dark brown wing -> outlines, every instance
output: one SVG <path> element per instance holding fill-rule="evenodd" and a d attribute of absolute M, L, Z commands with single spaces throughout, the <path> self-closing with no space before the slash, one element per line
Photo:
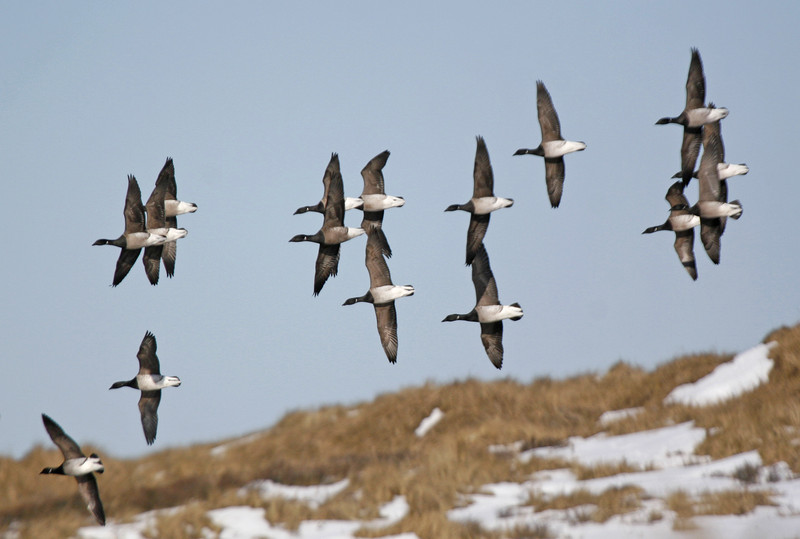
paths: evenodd
<path fill-rule="evenodd" d="M 397 320 L 395 302 L 379 305 L 374 305 L 378 332 L 383 348 L 390 363 L 396 363 L 398 346 L 397 327 Z"/>
<path fill-rule="evenodd" d="M 391 259 L 392 252 L 385 234 L 382 229 L 382 222 L 384 214 L 384 210 L 374 211 L 375 212 L 364 211 L 361 227 L 368 235 L 375 234 L 380 245 L 383 254 Z"/>
<path fill-rule="evenodd" d="M 100 498 L 96 479 L 93 473 L 87 474 L 75 477 L 77 481 L 80 495 L 100 525 L 105 525 L 105 516 L 103 507 Z"/>
<path fill-rule="evenodd" d="M 336 277 L 338 270 L 338 264 L 340 252 L 340 244 L 328 245 L 324 244 L 320 244 L 315 266 L 314 291 L 315 296 L 319 294 L 328 278 L 332 276 Z"/>
<path fill-rule="evenodd" d="M 697 127 L 684 127 L 682 144 L 681 149 L 681 176 L 684 185 L 688 185 L 692 179 L 703 138 L 703 126 Z"/>
<path fill-rule="evenodd" d="M 697 272 L 695 258 L 693 250 L 694 234 L 694 228 L 683 231 L 676 232 L 676 236 L 674 244 L 674 248 L 681 262 L 693 280 L 697 280 Z"/>
<path fill-rule="evenodd" d="M 167 276 L 171 278 L 174 275 L 176 256 L 177 241 L 171 241 L 160 246 L 162 250 L 161 254 Z"/>
<path fill-rule="evenodd" d="M 665 199 L 671 208 L 680 204 L 685 204 L 688 208 L 689 204 L 684 194 L 684 184 L 680 181 L 679 181 L 672 184 L 665 195 Z M 684 209 L 682 213 L 686 212 Z"/>
<path fill-rule="evenodd" d="M 368 235 L 365 258 L 365 264 L 368 270 L 370 277 L 370 288 L 375 288 L 392 284 L 389 268 L 382 254 L 382 247 L 379 235 L 376 231 L 370 231 Z"/>
<path fill-rule="evenodd" d="M 325 208 L 325 214 L 323 228 L 331 228 L 337 226 L 343 226 L 344 214 L 344 195 L 342 175 L 335 171 L 331 176 Z"/>
<path fill-rule="evenodd" d="M 699 189 L 699 201 L 720 201 L 721 188 L 717 164 L 721 162 L 722 146 L 721 140 L 718 129 L 711 124 L 719 122 L 715 122 L 706 125 L 703 131 L 703 153 L 698 171 Z"/>
<path fill-rule="evenodd" d="M 362 195 L 369 194 L 385 194 L 384 187 L 384 179 L 382 170 L 388 159 L 390 153 L 387 149 L 370 160 L 361 172 L 364 181 L 364 185 Z"/>
<path fill-rule="evenodd" d="M 138 404 L 143 430 L 147 444 L 152 445 L 155 440 L 157 431 L 158 421 L 157 411 L 160 403 L 161 395 L 161 390 L 153 391 L 142 391 Z"/>
<path fill-rule="evenodd" d="M 150 229 L 162 228 L 166 227 L 166 217 L 164 203 L 167 190 L 167 182 L 163 181 L 157 182 L 146 204 L 147 218 L 147 227 Z"/>
<path fill-rule="evenodd" d="M 558 140 L 562 140 L 560 129 L 560 122 L 549 93 L 542 81 L 537 81 L 537 108 L 542 137 L 542 142 Z"/>
<path fill-rule="evenodd" d="M 64 432 L 60 426 L 46 414 L 42 414 L 43 423 L 51 439 L 58 447 L 62 453 L 65 459 L 81 458 L 85 456 L 76 442 Z"/>
<path fill-rule="evenodd" d="M 686 87 L 686 103 L 685 110 L 689 110 L 704 107 L 705 101 L 705 79 L 703 71 L 703 67 L 699 52 L 696 48 L 693 48 L 687 80 Z"/>
<path fill-rule="evenodd" d="M 476 306 L 499 305 L 497 286 L 492 272 L 490 267 L 489 258 L 484 245 L 481 243 L 472 262 L 472 278 L 476 294 Z"/>
<path fill-rule="evenodd" d="M 490 323 L 481 323 L 481 339 L 487 355 L 493 364 L 497 369 L 501 369 L 503 360 L 503 346 L 502 342 L 503 326 L 502 321 Z"/>
<path fill-rule="evenodd" d="M 144 250 L 143 262 L 149 282 L 153 285 L 158 285 L 159 277 L 160 264 L 163 250 L 162 245 L 145 247 Z M 173 246 L 176 242 L 170 242 Z"/>
<path fill-rule="evenodd" d="M 565 176 L 565 166 L 563 157 L 545 158 L 546 184 L 551 205 L 554 209 L 559 206 L 560 200 L 562 195 Z"/>
<path fill-rule="evenodd" d="M 490 221 L 490 214 L 486 214 L 478 215 L 473 213 L 470 217 L 470 221 L 467 234 L 466 247 L 466 265 L 471 265 L 478 251 L 481 247 Z"/>
<path fill-rule="evenodd" d="M 330 183 L 333 175 L 340 172 L 340 166 L 338 156 L 336 153 L 332 153 L 331 158 L 327 166 L 322 180 L 324 189 L 321 201 L 324 207 L 327 203 L 327 200 L 330 187 Z"/>
<path fill-rule="evenodd" d="M 721 224 L 719 218 L 701 218 L 701 240 L 708 255 L 714 264 L 719 264 L 721 247 L 720 243 L 721 235 Z"/>
<path fill-rule="evenodd" d="M 493 174 L 488 152 L 485 141 L 482 136 L 477 136 L 477 145 L 474 166 L 473 177 L 474 181 L 473 198 L 489 197 L 493 196 Z"/>
<path fill-rule="evenodd" d="M 163 186 L 165 200 L 177 200 L 177 188 L 175 178 L 174 164 L 172 158 L 168 157 L 156 181 L 156 188 Z"/>
<path fill-rule="evenodd" d="M 113 279 L 112 286 L 117 286 L 127 275 L 139 256 L 141 251 L 141 248 L 132 250 L 122 248 L 116 264 L 115 271 Z"/>
<path fill-rule="evenodd" d="M 137 355 L 139 362 L 139 370 L 138 374 L 160 374 L 160 366 L 158 358 L 156 354 L 157 345 L 155 336 L 151 332 L 147 331 L 140 345 Z"/>
<path fill-rule="evenodd" d="M 137 182 L 133 175 L 128 175 L 128 186 L 124 208 L 125 228 L 125 234 L 140 232 L 146 231 L 145 210 L 141 200 L 141 192 Z"/>

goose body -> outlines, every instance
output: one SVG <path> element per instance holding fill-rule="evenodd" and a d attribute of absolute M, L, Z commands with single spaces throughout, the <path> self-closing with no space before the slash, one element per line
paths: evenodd
<path fill-rule="evenodd" d="M 644 230 L 643 234 L 651 233 L 662 230 L 670 230 L 675 232 L 674 248 L 682 264 L 693 280 L 697 279 L 696 261 L 693 249 L 694 239 L 694 228 L 701 224 L 701 218 L 690 211 L 687 199 L 684 194 L 684 184 L 679 180 L 669 188 L 665 198 L 670 206 L 670 215 L 664 224 L 651 227 Z"/>
<path fill-rule="evenodd" d="M 154 335 L 148 331 L 141 342 L 137 356 L 139 363 L 139 370 L 136 376 L 131 380 L 115 382 L 109 389 L 114 389 L 124 387 L 130 387 L 141 391 L 140 399 L 138 405 L 145 438 L 148 445 L 152 445 L 156 437 L 158 422 L 157 412 L 161 398 L 161 390 L 167 387 L 177 387 L 181 385 L 181 380 L 174 376 L 165 376 L 160 373 L 160 363 L 156 353 L 157 343 Z"/>
<path fill-rule="evenodd" d="M 46 430 L 51 439 L 63 454 L 64 460 L 61 465 L 55 468 L 46 466 L 39 474 L 52 474 L 72 476 L 76 479 L 81 497 L 100 525 L 105 525 L 105 515 L 94 473 L 103 473 L 104 466 L 99 456 L 93 453 L 89 457 L 85 456 L 76 442 L 64 432 L 62 428 L 46 414 L 42 414 L 42 419 Z"/>
<path fill-rule="evenodd" d="M 328 184 L 324 221 L 321 229 L 313 235 L 298 234 L 291 238 L 289 242 L 313 242 L 319 244 L 318 256 L 315 264 L 314 291 L 315 296 L 319 294 L 328 278 L 337 274 L 341 243 L 345 242 L 364 233 L 363 228 L 344 227 L 344 204 L 343 183 L 341 175 L 337 170 L 332 170 Z M 331 162 L 333 164 L 335 158 L 336 169 L 338 169 L 338 157 L 334 153 Z"/>
<path fill-rule="evenodd" d="M 532 149 L 523 148 L 516 151 L 514 155 L 536 155 L 545 158 L 545 176 L 549 199 L 552 207 L 555 208 L 559 206 L 562 194 L 565 177 L 565 168 L 563 156 L 569 153 L 585 150 L 586 146 L 585 142 L 562 139 L 560 122 L 549 93 L 542 81 L 537 81 L 537 110 L 542 138 L 540 145 Z"/>
<path fill-rule="evenodd" d="M 719 122 L 714 122 L 704 127 L 703 138 L 703 154 L 698 172 L 699 190 L 698 201 L 690 211 L 701 218 L 701 239 L 708 256 L 715 264 L 719 264 L 721 245 L 721 237 L 724 231 L 727 218 L 738 219 L 742 213 L 742 206 L 738 199 L 727 203 L 727 183 L 719 177 L 718 164 L 724 161 L 724 148 L 721 135 Z"/>
<path fill-rule="evenodd" d="M 490 267 L 488 253 L 481 243 L 472 264 L 472 278 L 476 294 L 476 306 L 467 314 L 450 314 L 444 318 L 443 322 L 462 320 L 466 321 L 479 322 L 481 326 L 481 339 L 487 355 L 494 366 L 498 369 L 502 369 L 503 355 L 502 335 L 503 329 L 502 321 L 506 319 L 517 321 L 523 317 L 523 310 L 519 304 L 501 305 L 499 301 L 496 282 Z"/>
<path fill-rule="evenodd" d="M 163 244 L 168 240 L 166 236 L 149 232 L 146 227 L 145 210 L 141 200 L 141 192 L 134 175 L 128 175 L 128 186 L 124 209 L 125 229 L 122 235 L 115 239 L 97 239 L 93 245 L 113 245 L 121 249 L 116 265 L 112 286 L 117 286 L 127 275 L 139 256 L 141 249 Z"/>
<path fill-rule="evenodd" d="M 716 109 L 712 106 L 705 106 L 706 90 L 706 85 L 702 61 L 697 48 L 692 48 L 690 65 L 686 83 L 686 97 L 684 110 L 677 117 L 664 117 L 657 120 L 656 125 L 664 125 L 672 123 L 682 125 L 684 129 L 681 150 L 681 175 L 684 185 L 688 185 L 692 179 L 703 138 L 703 126 L 709 123 L 717 121 L 727 116 L 729 111 L 723 108 Z"/>
<path fill-rule="evenodd" d="M 748 174 L 750 168 L 744 163 L 739 164 L 725 163 L 718 163 L 717 167 L 718 175 L 720 180 L 725 180 L 735 176 Z M 679 171 L 672 176 L 674 178 L 678 178 L 682 177 L 682 172 Z M 698 171 L 694 171 L 692 178 L 698 178 Z"/>
<path fill-rule="evenodd" d="M 390 363 L 396 363 L 398 347 L 397 326 L 397 317 L 395 305 L 395 300 L 404 297 L 413 295 L 415 291 L 412 285 L 394 285 L 391 280 L 390 272 L 383 254 L 383 247 L 382 240 L 377 230 L 371 230 L 368 234 L 365 258 L 365 263 L 370 276 L 370 288 L 364 296 L 349 298 L 342 305 L 351 305 L 361 302 L 372 303 L 375 311 L 378 333 L 385 353 Z"/>
<path fill-rule="evenodd" d="M 330 160 L 323 177 L 323 185 L 324 189 L 322 199 L 316 205 L 299 207 L 294 213 L 295 215 L 309 212 L 313 212 L 325 214 L 325 211 L 330 182 L 333 174 L 340 173 L 340 165 L 337 153 L 332 153 Z M 362 207 L 364 202 L 361 198 L 355 197 L 344 197 L 344 210 L 346 211 Z"/>
<path fill-rule="evenodd" d="M 363 182 L 363 189 L 360 198 L 363 202 L 361 208 L 364 213 L 361 226 L 367 233 L 375 233 L 383 254 L 388 257 L 392 257 L 392 252 L 382 228 L 384 210 L 391 208 L 404 206 L 405 200 L 401 197 L 385 195 L 385 183 L 382 171 L 391 153 L 387 150 L 372 158 L 361 171 Z"/>
<path fill-rule="evenodd" d="M 495 197 L 493 190 L 493 173 L 486 144 L 484 138 L 478 135 L 473 174 L 473 196 L 466 204 L 453 204 L 447 207 L 444 211 L 465 211 L 471 214 L 467 235 L 466 248 L 466 265 L 470 265 L 482 243 L 488 228 L 491 213 L 497 210 L 512 206 L 514 201 L 507 198 Z"/>

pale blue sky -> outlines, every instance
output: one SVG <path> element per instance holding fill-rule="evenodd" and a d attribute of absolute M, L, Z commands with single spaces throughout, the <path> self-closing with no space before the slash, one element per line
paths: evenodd
<path fill-rule="evenodd" d="M 769 330 L 800 319 L 796 209 L 800 193 L 795 166 L 800 54 L 798 7 L 748 3 L 550 3 L 451 2 L 236 3 L 206 7 L 191 3 L 13 3 L 0 16 L 0 171 L 5 193 L 0 199 L 5 263 L 0 266 L 4 373 L 0 386 L 0 453 L 18 456 L 47 439 L 39 414 L 48 413 L 80 442 L 92 442 L 115 456 L 131 456 L 198 441 L 210 441 L 267 427 L 288 410 L 330 403 L 351 403 L 430 380 L 560 377 L 604 369 L 621 359 L 650 368 L 683 352 L 740 350 L 761 340 Z M 714 267 L 696 241 L 699 279 L 693 283 L 676 259 L 671 232 L 642 237 L 643 228 L 663 222 L 669 210 L 663 197 L 679 164 L 680 126 L 654 126 L 655 119 L 682 111 L 691 49 L 698 46 L 705 66 L 708 99 L 732 111 L 721 127 L 728 160 L 749 164 L 751 174 L 730 180 L 731 197 L 741 199 L 745 214 L 722 237 L 722 265 Z M 328 281 L 319 298 L 311 296 L 316 245 L 288 243 L 293 234 L 318 231 L 320 215 L 291 215 L 298 206 L 317 203 L 330 152 L 339 152 L 346 194 L 357 197 L 363 187 L 359 171 L 370 158 L 387 148 L 392 154 L 384 171 L 388 193 L 405 197 L 406 206 L 386 212 L 384 227 L 395 255 L 389 262 L 395 284 L 414 284 L 416 295 L 398 300 L 399 363 L 390 366 L 379 343 L 371 306 L 341 307 L 343 301 L 368 289 L 363 237 L 343 245 L 339 276 Z M 137 175 L 145 200 L 167 155 L 174 157 L 179 197 L 199 204 L 198 212 L 178 219 L 190 234 L 179 243 L 175 278 L 150 287 L 139 261 L 120 287 L 110 288 L 118 249 L 92 246 L 94 239 L 120 235 L 127 174 Z M 480 133 L 487 140 L 498 195 L 516 199 L 514 206 L 494 214 L 485 241 L 503 303 L 521 302 L 526 317 L 506 325 L 504 370 L 497 372 L 484 354 L 477 324 L 440 322 L 448 313 L 469 311 L 475 302 L 470 272 L 463 264 L 468 215 L 442 211 L 471 197 L 475 136 Z M 541 158 L 511 155 L 519 147 L 534 147 L 540 140 L 535 103 L 536 79 L 545 81 L 559 114 L 564 137 L 587 142 L 587 151 L 566 156 L 566 184 L 560 209 L 549 208 Z M 134 376 L 138 346 L 147 329 L 156 334 L 163 373 L 182 377 L 182 387 L 164 391 L 157 442 L 146 447 L 132 390 L 107 391 L 112 382 Z M 345 223 L 357 227 L 362 214 L 349 212 Z"/>

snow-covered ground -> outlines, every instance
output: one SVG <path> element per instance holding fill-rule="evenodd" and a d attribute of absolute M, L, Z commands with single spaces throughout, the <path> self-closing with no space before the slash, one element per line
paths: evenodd
<path fill-rule="evenodd" d="M 707 432 L 689 422 L 647 431 L 617 436 L 597 435 L 587 438 L 573 437 L 562 447 L 543 447 L 521 452 L 522 443 L 492 446 L 486 451 L 512 453 L 522 461 L 532 458 L 557 458 L 590 466 L 600 463 L 622 462 L 635 471 L 581 481 L 568 468 L 535 473 L 523 483 L 499 483 L 484 485 L 479 493 L 464 498 L 462 506 L 449 511 L 448 516 L 452 521 L 475 522 L 490 530 L 546 529 L 553 536 L 567 538 L 609 538 L 632 537 L 664 539 L 673 537 L 743 539 L 800 538 L 800 482 L 783 462 L 765 468 L 757 451 L 753 451 L 717 460 L 693 452 Z M 381 529 L 401 521 L 410 510 L 405 498 L 400 495 L 381 509 L 381 517 L 371 521 L 304 521 L 295 532 L 266 521 L 264 509 L 245 506 L 216 509 L 208 513 L 211 520 L 223 530 L 219 536 L 225 539 L 261 537 L 280 539 L 351 539 L 359 528 Z M 665 401 L 699 406 L 735 397 L 765 382 L 772 365 L 769 344 L 757 346 L 740 354 L 697 382 L 676 388 Z M 759 488 L 770 493 L 775 506 L 760 507 L 746 515 L 692 517 L 691 529 L 673 530 L 676 516 L 664 500 L 667 496 L 680 490 L 692 497 L 709 492 Z M 537 512 L 527 502 L 533 494 L 538 498 L 569 494 L 577 490 L 600 494 L 609 488 L 637 485 L 645 494 L 641 507 L 633 512 L 615 516 L 604 523 L 595 523 L 586 518 L 593 511 L 593 505 Z M 258 490 L 262 496 L 298 500 L 316 508 L 348 487 L 347 479 L 333 484 L 308 487 L 287 486 L 268 481 L 256 481 L 242 488 Z M 140 539 L 155 521 L 158 511 L 140 515 L 134 522 L 81 529 L 77 536 L 88 539 Z M 448 420 L 437 407 L 421 422 L 414 434 L 421 437 L 438 422 Z M 599 420 L 602 425 L 639 413 L 638 409 L 608 411 Z M 759 470 L 753 483 L 744 486 L 736 477 L 735 471 L 746 468 Z M 411 533 L 384 537 L 396 539 L 416 539 L 417 535 Z M 215 449 L 223 453 L 224 445 Z"/>

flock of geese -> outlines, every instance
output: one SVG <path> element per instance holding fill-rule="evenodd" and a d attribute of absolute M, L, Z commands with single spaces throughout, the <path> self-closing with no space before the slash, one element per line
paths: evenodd
<path fill-rule="evenodd" d="M 142 204 L 140 188 L 134 176 L 129 174 L 124 210 L 125 230 L 117 239 L 98 239 L 93 245 L 113 245 L 121 249 L 116 265 L 112 286 L 116 287 L 127 276 L 144 248 L 143 264 L 148 279 L 152 285 L 158 284 L 161 261 L 170 279 L 175 273 L 176 241 L 186 236 L 187 230 L 177 227 L 177 215 L 196 212 L 197 205 L 178 200 L 173 161 L 167 158 L 146 205 Z M 103 473 L 104 467 L 100 457 L 94 453 L 86 457 L 76 442 L 49 416 L 41 414 L 47 434 L 63 454 L 64 460 L 59 467 L 45 467 L 40 473 L 73 476 L 77 480 L 80 495 L 99 524 L 105 526 L 105 515 L 94 473 Z M 138 374 L 130 380 L 114 382 L 109 389 L 128 387 L 141 391 L 138 406 L 146 443 L 152 446 L 156 437 L 158 422 L 157 412 L 160 402 L 162 388 L 181 386 L 179 377 L 161 375 L 155 335 L 147 331 L 141 343 L 137 355 L 139 366 Z"/>
<path fill-rule="evenodd" d="M 383 228 L 384 210 L 404 205 L 404 198 L 385 194 L 383 169 L 391 152 L 387 150 L 374 157 L 361 171 L 364 184 L 360 198 L 345 197 L 338 155 L 333 153 L 323 176 L 323 197 L 317 205 L 298 208 L 295 213 L 318 212 L 324 215 L 322 227 L 313 235 L 299 234 L 291 238 L 289 242 L 314 242 L 319 244 L 315 268 L 313 294 L 319 295 L 327 279 L 337 274 L 341 244 L 363 234 L 367 235 L 365 262 L 370 278 L 370 286 L 365 295 L 346 299 L 344 306 L 362 302 L 372 303 L 375 310 L 378 333 L 388 361 L 396 363 L 398 346 L 395 300 L 415 293 L 412 285 L 393 285 L 386 258 L 393 256 Z M 447 315 L 442 322 L 461 320 L 479 323 L 481 340 L 487 355 L 494 366 L 499 370 L 503 364 L 502 321 L 508 319 L 516 321 L 522 318 L 523 310 L 518 303 L 504 305 L 500 303 L 496 281 L 491 270 L 488 253 L 483 242 L 492 212 L 513 206 L 513 199 L 495 196 L 493 173 L 485 140 L 478 135 L 473 175 L 473 195 L 465 204 L 451 204 L 444 211 L 464 211 L 470 214 L 466 243 L 466 265 L 472 267 L 472 277 L 477 303 L 469 313 Z M 551 205 L 554 209 L 560 205 L 565 177 L 564 155 L 586 149 L 586 143 L 562 139 L 559 119 L 549 93 L 543 82 L 537 81 L 537 107 L 542 139 L 537 148 L 517 150 L 514 155 L 536 155 L 544 158 L 546 186 Z M 345 211 L 358 208 L 364 212 L 360 229 L 344 226 Z"/>
<path fill-rule="evenodd" d="M 402 197 L 386 195 L 383 169 L 391 153 L 387 150 L 372 158 L 362 170 L 363 190 L 359 197 L 345 197 L 338 154 L 332 154 L 323 176 L 323 196 L 316 205 L 299 207 L 294 214 L 313 212 L 323 214 L 322 226 L 314 235 L 296 234 L 289 242 L 311 242 L 319 244 L 315 266 L 313 295 L 319 295 L 328 279 L 337 275 L 341 244 L 366 233 L 365 263 L 371 280 L 365 295 L 348 298 L 343 304 L 372 303 L 381 344 L 390 363 L 396 363 L 398 349 L 396 299 L 415 294 L 413 285 L 393 285 L 387 261 L 393 254 L 383 227 L 384 211 L 405 205 Z M 670 186 L 665 197 L 671 210 L 665 223 L 645 229 L 644 234 L 668 229 L 676 233 L 674 248 L 692 279 L 698 279 L 693 249 L 694 227 L 700 226 L 703 245 L 712 262 L 719 264 L 721 238 L 728 217 L 738 219 L 743 211 L 739 201 L 728 202 L 727 178 L 748 173 L 747 165 L 726 164 L 719 122 L 729 114 L 727 109 L 705 104 L 705 79 L 699 51 L 692 49 L 684 110 L 676 117 L 664 117 L 655 122 L 660 125 L 674 123 L 684 126 L 680 171 L 672 177 L 680 179 Z M 473 174 L 473 195 L 466 203 L 449 205 L 444 211 L 465 211 L 471 215 L 467 231 L 465 263 L 471 268 L 476 297 L 475 306 L 468 313 L 447 315 L 442 322 L 461 320 L 479 323 L 481 340 L 488 358 L 498 370 L 503 366 L 503 320 L 519 321 L 524 313 L 520 304 L 501 305 L 484 240 L 492 212 L 513 206 L 513 199 L 495 196 L 493 173 L 485 140 L 478 135 Z M 175 273 L 176 241 L 188 233 L 177 225 L 177 215 L 195 212 L 198 206 L 178 200 L 172 159 L 168 158 L 145 205 L 136 178 L 130 174 L 124 209 L 125 230 L 117 239 L 98 239 L 93 245 L 113 245 L 121 249 L 111 286 L 117 286 L 127 276 L 144 248 L 143 263 L 149 282 L 156 286 L 162 260 L 168 277 Z M 513 155 L 536 155 L 544 158 L 547 193 L 552 208 L 560 206 L 565 178 L 564 155 L 587 148 L 584 142 L 563 140 L 558 116 L 545 83 L 537 81 L 537 107 L 542 141 L 535 149 L 518 149 Z M 138 350 L 139 372 L 131 380 L 115 382 L 110 389 L 129 387 L 140 390 L 139 411 L 147 445 L 155 442 L 158 421 L 157 412 L 163 388 L 180 386 L 180 378 L 161 375 L 154 334 L 147 331 Z M 105 525 L 105 516 L 94 475 L 105 470 L 97 454 L 86 455 L 51 417 L 41 414 L 46 431 L 65 456 L 60 467 L 43 469 L 41 473 L 75 476 L 80 493 L 98 523 Z M 345 211 L 354 209 L 364 212 L 360 228 L 344 226 Z M 698 202 L 690 207 L 684 191 L 694 177 L 699 182 Z M 698 171 L 694 170 L 701 146 L 704 150 Z"/>
<path fill-rule="evenodd" d="M 742 213 L 742 204 L 737 200 L 728 202 L 727 179 L 733 176 L 747 174 L 750 169 L 744 164 L 730 164 L 725 162 L 724 146 L 722 141 L 720 121 L 728 116 L 728 109 L 715 107 L 713 103 L 705 104 L 705 79 L 702 62 L 698 50 L 693 48 L 686 86 L 686 101 L 684 110 L 676 117 L 665 117 L 658 120 L 657 125 L 673 123 L 683 125 L 683 139 L 681 149 L 681 170 L 672 177 L 681 179 L 670 186 L 665 197 L 670 207 L 669 217 L 663 224 L 644 229 L 643 235 L 662 230 L 670 230 L 675 232 L 674 248 L 681 263 L 694 281 L 698 277 L 694 252 L 694 228 L 700 225 L 700 235 L 705 251 L 714 264 L 720 263 L 721 237 L 725 229 L 727 218 L 738 219 Z M 684 191 L 694 177 L 698 179 L 698 201 L 690 207 Z M 703 151 L 699 169 L 695 172 L 695 166 L 702 145 Z"/>

